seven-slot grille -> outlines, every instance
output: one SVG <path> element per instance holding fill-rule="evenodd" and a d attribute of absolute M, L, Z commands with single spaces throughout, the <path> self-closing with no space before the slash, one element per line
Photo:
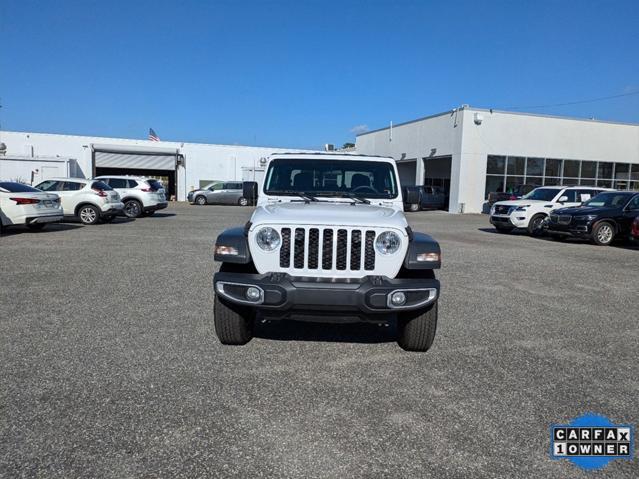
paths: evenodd
<path fill-rule="evenodd" d="M 355 271 L 361 270 L 370 271 L 375 270 L 375 257 L 374 242 L 376 235 L 375 231 L 338 228 L 281 228 L 280 268 L 290 268 L 292 263 L 294 269 L 348 270 Z"/>

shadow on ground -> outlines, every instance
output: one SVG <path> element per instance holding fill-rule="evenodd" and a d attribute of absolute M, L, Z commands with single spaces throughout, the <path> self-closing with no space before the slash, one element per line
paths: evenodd
<path fill-rule="evenodd" d="M 364 343 L 383 343 L 396 341 L 396 325 L 392 322 L 387 325 L 381 325 L 365 323 L 352 323 L 342 324 L 320 323 L 301 321 L 282 320 L 278 321 L 257 322 L 254 333 L 254 337 L 265 339 L 283 341 L 333 342 Z"/>

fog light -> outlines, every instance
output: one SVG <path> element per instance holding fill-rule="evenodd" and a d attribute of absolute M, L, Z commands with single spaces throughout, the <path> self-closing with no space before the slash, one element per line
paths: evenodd
<path fill-rule="evenodd" d="M 406 297 L 404 293 L 400 291 L 396 292 L 394 292 L 391 297 L 391 303 L 395 306 L 399 306 L 403 305 L 406 301 Z"/>
<path fill-rule="evenodd" d="M 261 297 L 261 292 L 258 288 L 254 287 L 248 287 L 246 291 L 245 295 L 248 300 L 251 301 L 256 301 L 260 299 Z"/>

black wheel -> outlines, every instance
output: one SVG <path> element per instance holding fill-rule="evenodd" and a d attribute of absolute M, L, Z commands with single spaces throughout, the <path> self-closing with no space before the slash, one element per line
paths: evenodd
<path fill-rule="evenodd" d="M 402 349 L 409 351 L 416 351 L 425 352 L 431 347 L 435 337 L 437 321 L 437 301 L 425 310 L 420 310 L 401 313 L 398 316 L 398 337 L 397 342 Z"/>
<path fill-rule="evenodd" d="M 81 222 L 86 225 L 92 225 L 98 222 L 100 218 L 100 214 L 98 208 L 94 206 L 90 205 L 82 205 L 79 209 L 77 214 Z"/>
<path fill-rule="evenodd" d="M 414 212 L 419 211 L 420 207 L 420 205 L 416 203 L 414 203 L 409 205 L 409 211 Z"/>
<path fill-rule="evenodd" d="M 115 218 L 115 215 L 104 215 L 106 216 L 102 216 L 101 221 L 105 222 L 103 223 L 108 223 L 112 222 Z"/>
<path fill-rule="evenodd" d="M 513 227 L 495 226 L 497 232 L 507 234 L 505 233 L 509 233 L 514 229 Z"/>
<path fill-rule="evenodd" d="M 198 205 L 202 206 L 207 204 L 207 200 L 205 196 L 200 195 L 195 198 L 195 203 Z"/>
<path fill-rule="evenodd" d="M 39 231 L 43 230 L 46 226 L 46 224 L 44 223 L 32 223 L 26 225 L 28 229 L 32 230 L 33 231 Z"/>
<path fill-rule="evenodd" d="M 140 202 L 136 200 L 127 200 L 124 204 L 124 213 L 127 217 L 132 218 L 139 218 L 142 214 L 142 206 Z"/>
<path fill-rule="evenodd" d="M 247 206 L 249 203 L 247 198 L 243 197 L 241 197 L 240 199 L 239 197 L 238 204 L 240 206 Z"/>
<path fill-rule="evenodd" d="M 592 232 L 592 240 L 596 245 L 603 246 L 607 246 L 611 244 L 614 238 L 615 234 L 615 229 L 613 225 L 608 222 L 604 221 L 595 225 Z"/>
<path fill-rule="evenodd" d="M 254 314 L 247 308 L 240 307 L 227 302 L 221 299 L 216 295 L 214 303 L 214 323 L 217 336 L 221 343 L 227 345 L 243 345 L 249 342 L 253 336 Z"/>
<path fill-rule="evenodd" d="M 529 222 L 527 229 L 529 234 L 533 236 L 542 236 L 544 232 L 543 227 L 544 221 L 546 217 L 544 214 L 538 214 L 533 216 Z"/>

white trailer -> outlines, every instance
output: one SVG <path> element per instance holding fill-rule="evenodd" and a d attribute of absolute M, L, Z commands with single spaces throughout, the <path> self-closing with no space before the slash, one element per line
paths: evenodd
<path fill-rule="evenodd" d="M 83 177 L 78 172 L 77 163 L 75 159 L 64 157 L 41 157 L 19 156 L 12 155 L 10 156 L 0 156 L 0 180 L 7 181 L 16 181 L 32 185 L 47 179 L 57 177 Z"/>

